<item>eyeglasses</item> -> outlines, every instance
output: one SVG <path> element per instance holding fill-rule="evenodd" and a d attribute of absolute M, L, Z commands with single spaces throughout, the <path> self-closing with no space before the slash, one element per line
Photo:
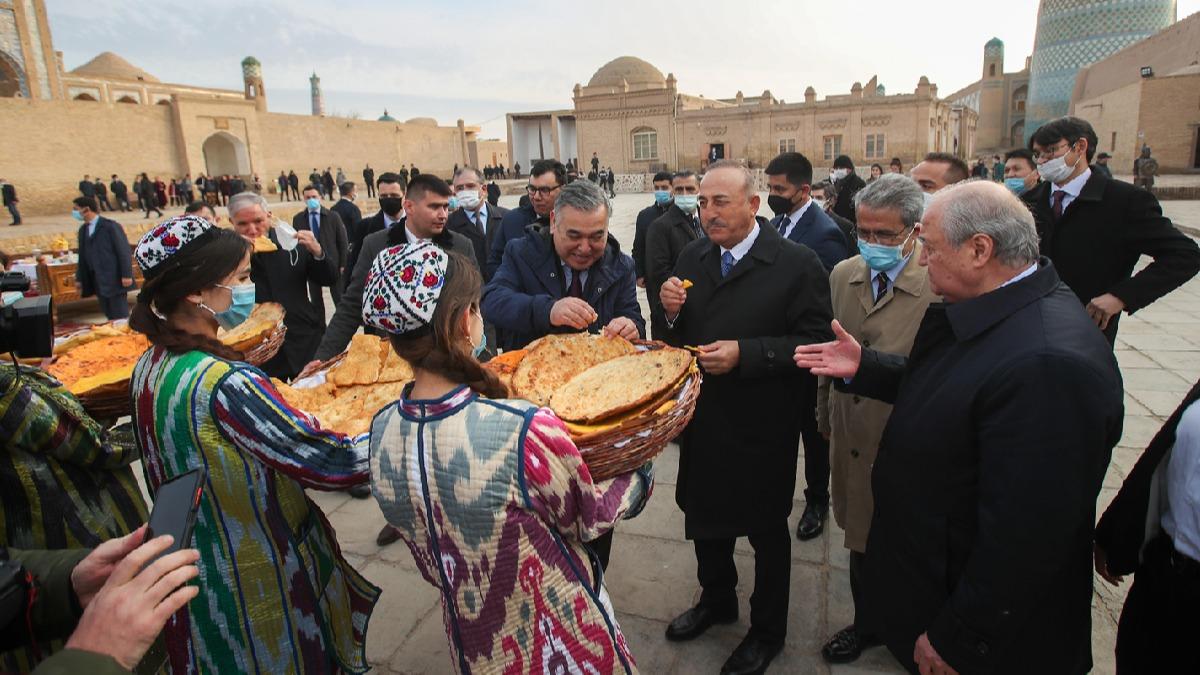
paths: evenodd
<path fill-rule="evenodd" d="M 1073 145 L 1069 140 L 1063 139 L 1053 147 L 1048 149 L 1044 152 L 1039 152 L 1035 151 L 1032 154 L 1036 163 L 1044 159 L 1048 160 L 1053 158 L 1061 152 L 1064 154 L 1070 151 Z"/>
<path fill-rule="evenodd" d="M 529 195 L 532 196 L 536 194 L 544 197 L 549 195 L 560 188 L 562 185 L 557 185 L 549 187 L 541 186 L 543 187 L 534 186 L 530 184 L 526 186 L 526 190 Z"/>
<path fill-rule="evenodd" d="M 858 239 L 867 243 L 882 244 L 891 244 L 903 237 L 906 242 L 908 238 L 903 231 L 895 233 L 884 231 L 876 231 L 857 229 L 857 235 Z"/>

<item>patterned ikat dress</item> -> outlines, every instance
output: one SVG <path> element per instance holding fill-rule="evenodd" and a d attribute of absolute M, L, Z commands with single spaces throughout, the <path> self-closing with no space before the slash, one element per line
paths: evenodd
<path fill-rule="evenodd" d="M 379 591 L 343 559 L 334 532 L 320 509 L 307 498 L 304 488 L 337 489 L 364 482 L 367 477 L 367 436 L 353 438 L 320 429 L 311 417 L 286 405 L 269 379 L 257 368 L 194 351 L 178 356 L 156 347 L 145 353 L 136 366 L 131 388 L 136 436 L 152 491 L 165 481 L 196 467 L 209 471 L 192 544 L 200 551 L 199 595 L 170 621 L 165 630 L 171 673 L 294 673 L 365 672 L 365 632 Z"/>
<path fill-rule="evenodd" d="M 638 514 L 652 491 L 650 467 L 596 484 L 561 421 L 549 411 L 519 400 L 488 400 L 463 387 L 436 401 L 409 400 L 407 396 L 376 414 L 371 431 L 371 470 L 373 490 L 389 522 L 399 529 L 425 579 L 441 591 L 444 617 L 454 667 L 461 673 L 637 673 L 598 570 L 583 544 L 610 530 L 618 520 Z"/>

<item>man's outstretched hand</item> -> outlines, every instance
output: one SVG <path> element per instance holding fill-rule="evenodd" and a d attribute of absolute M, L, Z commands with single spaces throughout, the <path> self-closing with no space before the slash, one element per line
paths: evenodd
<path fill-rule="evenodd" d="M 810 370 L 814 375 L 832 377 L 853 378 L 860 366 L 862 349 L 858 342 L 844 330 L 837 320 L 833 320 L 831 326 L 837 340 L 830 342 L 797 346 L 793 360 L 799 368 Z"/>

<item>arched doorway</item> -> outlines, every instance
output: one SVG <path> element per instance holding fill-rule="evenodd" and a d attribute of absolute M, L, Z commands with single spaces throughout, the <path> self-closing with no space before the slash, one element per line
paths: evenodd
<path fill-rule="evenodd" d="M 202 148 L 208 175 L 246 175 L 250 173 L 248 153 L 244 142 L 235 136 L 224 132 L 217 132 L 204 141 Z"/>
<path fill-rule="evenodd" d="M 0 97 L 29 97 L 28 86 L 23 72 L 19 65 L 5 51 L 0 51 Z"/>

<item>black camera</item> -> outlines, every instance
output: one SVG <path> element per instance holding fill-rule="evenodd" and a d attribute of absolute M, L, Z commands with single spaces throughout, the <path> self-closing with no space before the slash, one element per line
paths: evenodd
<path fill-rule="evenodd" d="M 29 298 L 23 297 L 0 307 L 0 353 L 11 352 L 22 358 L 49 357 L 53 352 L 53 317 L 51 295 L 42 295 Z M 0 292 L 7 294 L 13 292 L 26 292 L 30 287 L 30 281 L 23 274 L 10 272 L 0 277 Z"/>

